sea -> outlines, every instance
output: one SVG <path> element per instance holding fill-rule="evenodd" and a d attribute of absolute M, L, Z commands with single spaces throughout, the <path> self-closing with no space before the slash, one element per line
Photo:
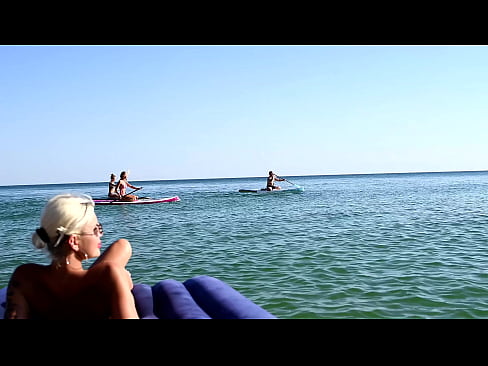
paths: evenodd
<path fill-rule="evenodd" d="M 488 171 L 466 172 L 293 176 L 284 177 L 290 182 L 305 188 L 301 193 L 284 192 L 266 194 L 240 193 L 238 189 L 255 189 L 264 187 L 267 177 L 211 179 L 131 181 L 135 186 L 144 186 L 137 195 L 154 198 L 179 196 L 182 201 L 144 205 L 95 206 L 95 211 L 104 228 L 103 248 L 119 238 L 127 238 L 134 252 L 127 266 L 135 283 L 154 284 L 164 279 L 184 280 L 201 274 L 219 278 L 280 319 L 321 319 L 358 318 L 362 319 L 457 318 L 488 318 Z M 30 237 L 39 224 L 40 214 L 48 199 L 60 193 L 84 193 L 96 198 L 106 196 L 108 182 L 91 183 L 0 186 L 0 247 L 0 288 L 7 286 L 10 275 L 19 264 L 31 262 L 48 265 L 50 260 L 46 252 L 34 248 Z M 284 188 L 293 188 L 289 182 L 278 182 Z"/>

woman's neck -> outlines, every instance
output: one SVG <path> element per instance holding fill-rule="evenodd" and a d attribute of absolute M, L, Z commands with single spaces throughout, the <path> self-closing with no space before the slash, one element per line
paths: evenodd
<path fill-rule="evenodd" d="M 57 269 L 59 270 L 63 270 L 67 272 L 76 272 L 85 271 L 84 267 L 83 269 L 82 261 L 81 261 L 73 255 L 68 255 L 63 261 L 63 259 L 55 261 L 52 262 L 52 267 Z"/>

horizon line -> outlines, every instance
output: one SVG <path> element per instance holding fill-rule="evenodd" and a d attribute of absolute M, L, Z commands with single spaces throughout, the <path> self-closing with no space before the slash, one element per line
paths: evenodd
<path fill-rule="evenodd" d="M 391 172 L 369 173 L 348 173 L 326 174 L 317 174 L 295 175 L 280 175 L 280 177 L 304 177 L 327 176 L 355 176 L 372 175 L 415 174 L 427 174 L 450 173 L 477 173 L 488 172 L 488 170 L 453 170 L 451 171 L 424 171 L 402 172 Z M 198 178 L 187 178 L 165 179 L 134 180 L 130 181 L 137 182 L 169 181 L 180 181 L 203 180 L 233 179 L 246 179 L 261 178 L 266 176 L 244 176 L 242 177 L 220 177 Z M 74 182 L 52 183 L 43 183 L 21 184 L 14 184 L 0 185 L 0 187 L 31 186 L 36 185 L 49 185 L 82 184 L 88 184 L 105 183 L 105 181 L 93 181 L 91 182 Z"/>

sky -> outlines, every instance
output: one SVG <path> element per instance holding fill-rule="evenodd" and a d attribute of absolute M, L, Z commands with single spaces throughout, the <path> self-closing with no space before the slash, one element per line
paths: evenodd
<path fill-rule="evenodd" d="M 0 185 L 100 182 L 109 181 L 110 174 L 130 170 L 129 181 L 245 177 L 266 177 L 269 170 L 283 176 L 488 170 L 488 46 L 379 46 L 293 46 L 253 45 L 225 46 L 150 46 L 60 45 L 54 46 L 0 45 L 0 153 L 1 159 Z"/>

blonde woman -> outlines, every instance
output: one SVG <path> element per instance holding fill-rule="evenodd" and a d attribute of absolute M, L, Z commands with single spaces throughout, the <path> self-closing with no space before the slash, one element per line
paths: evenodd
<path fill-rule="evenodd" d="M 81 195 L 61 194 L 50 199 L 43 210 L 39 228 L 32 234 L 32 242 L 36 248 L 47 249 L 52 259 L 50 265 L 24 264 L 17 267 L 11 277 L 7 290 L 7 302 L 4 317 L 9 319 L 22 318 L 68 319 L 138 318 L 134 298 L 131 291 L 133 286 L 130 274 L 125 268 L 132 253 L 130 243 L 124 239 L 120 239 L 111 244 L 101 255 L 103 229 L 94 211 L 94 203 L 89 196 Z M 99 257 L 89 269 L 83 269 L 82 262 L 86 259 Z"/>

